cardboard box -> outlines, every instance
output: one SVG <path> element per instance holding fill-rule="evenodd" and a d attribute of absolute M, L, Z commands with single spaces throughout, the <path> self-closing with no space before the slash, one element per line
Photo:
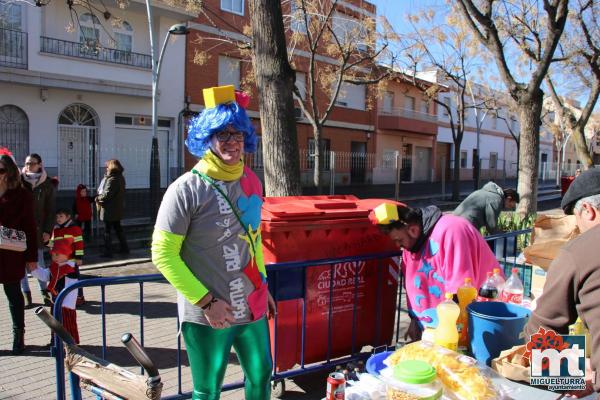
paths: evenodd
<path fill-rule="evenodd" d="M 532 266 L 531 287 L 531 294 L 534 299 L 536 299 L 540 297 L 542 293 L 546 278 L 547 273 L 545 269 L 544 269 L 539 266 L 534 265 Z"/>

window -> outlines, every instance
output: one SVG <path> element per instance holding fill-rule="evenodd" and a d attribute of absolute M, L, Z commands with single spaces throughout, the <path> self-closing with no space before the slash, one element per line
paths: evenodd
<path fill-rule="evenodd" d="M 20 31 L 22 30 L 22 6 L 12 1 L 4 0 L 0 0 L 0 29 L 6 29 Z M 1 36 L 0 39 L 4 39 Z"/>
<path fill-rule="evenodd" d="M 218 84 L 219 86 L 228 85 L 234 85 L 237 90 L 240 86 L 240 60 L 238 59 L 225 56 L 219 56 Z"/>
<path fill-rule="evenodd" d="M 460 164 L 461 168 L 466 168 L 467 166 L 467 151 L 461 151 L 460 156 Z"/>
<path fill-rule="evenodd" d="M 421 110 L 420 108 L 421 113 L 425 114 L 429 114 L 429 105 L 427 101 L 423 100 L 421 100 Z"/>
<path fill-rule="evenodd" d="M 393 92 L 384 92 L 382 112 L 385 114 L 392 114 L 393 110 L 394 94 Z"/>
<path fill-rule="evenodd" d="M 452 106 L 451 99 L 447 97 L 442 99 L 444 103 L 447 107 L 443 107 L 442 105 L 443 111 L 443 115 L 445 116 L 449 116 L 449 108 L 451 111 Z"/>
<path fill-rule="evenodd" d="M 411 96 L 405 96 L 404 108 L 408 110 L 414 111 L 415 109 L 415 98 Z"/>
<path fill-rule="evenodd" d="M 348 108 L 360 110 L 365 110 L 366 102 L 365 98 L 366 96 L 365 85 L 357 85 L 349 83 L 343 83 L 340 92 L 336 101 L 336 105 Z"/>
<path fill-rule="evenodd" d="M 518 122 L 516 117 L 512 115 L 510 121 L 511 129 L 513 132 L 514 133 L 518 131 Z"/>
<path fill-rule="evenodd" d="M 397 150 L 391 149 L 384 149 L 383 153 L 383 157 L 382 168 L 387 169 L 391 169 L 396 167 L 396 154 Z"/>
<path fill-rule="evenodd" d="M 306 99 L 306 73 L 296 71 L 296 79 L 295 84 L 298 89 L 300 93 L 300 97 L 304 100 Z"/>
<path fill-rule="evenodd" d="M 100 22 L 96 16 L 89 13 L 85 13 L 81 15 L 79 22 L 80 22 L 80 43 L 84 45 L 82 49 L 91 54 L 97 53 L 100 42 Z"/>
<path fill-rule="evenodd" d="M 296 0 L 291 0 L 290 3 L 291 28 L 294 32 L 307 33 L 307 29 L 303 12 L 296 2 Z"/>
<path fill-rule="evenodd" d="M 0 56 L 3 60 L 9 63 L 23 61 L 26 54 L 26 38 L 20 32 L 22 29 L 22 6 L 11 1 L 0 0 L 0 30 Z"/>
<path fill-rule="evenodd" d="M 114 29 L 113 33 L 115 41 L 115 49 L 127 52 L 131 52 L 133 47 L 132 45 L 133 41 L 133 29 L 129 23 L 125 21 L 123 21 L 120 26 Z"/>
<path fill-rule="evenodd" d="M 328 171 L 330 168 L 330 139 L 321 139 L 320 144 L 320 151 L 323 157 L 323 170 Z M 309 139 L 308 146 L 308 159 L 307 165 L 309 169 L 314 169 L 315 144 L 314 139 Z"/>
<path fill-rule="evenodd" d="M 489 161 L 489 168 L 492 169 L 496 169 L 497 167 L 498 153 L 496 152 L 490 152 Z"/>
<path fill-rule="evenodd" d="M 345 14 L 335 11 L 331 17 L 333 33 L 338 40 L 343 45 L 352 44 L 356 45 L 356 50 L 365 51 L 368 49 L 367 36 L 367 31 L 364 23 Z M 335 38 L 331 40 L 335 42 Z"/>
<path fill-rule="evenodd" d="M 498 115 L 497 113 L 493 113 L 492 116 L 492 129 L 497 129 L 498 121 Z"/>
<path fill-rule="evenodd" d="M 221 0 L 221 10 L 227 11 L 233 13 L 241 15 L 244 15 L 244 0 Z"/>

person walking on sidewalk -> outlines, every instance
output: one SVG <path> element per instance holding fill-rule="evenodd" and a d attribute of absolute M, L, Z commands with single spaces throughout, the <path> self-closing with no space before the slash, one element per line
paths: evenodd
<path fill-rule="evenodd" d="M 0 148 L 0 225 L 4 227 L 19 230 L 25 232 L 27 248 L 22 252 L 0 248 L 0 280 L 7 298 L 13 326 L 13 339 L 12 354 L 16 355 L 21 353 L 25 350 L 24 337 L 25 330 L 24 307 L 24 298 L 20 289 L 20 282 L 25 276 L 26 267 L 33 267 L 37 265 L 38 249 L 37 243 L 36 224 L 33 212 L 33 200 L 31 192 L 23 187 L 18 168 L 10 152 L 5 148 Z"/>
<path fill-rule="evenodd" d="M 96 200 L 99 210 L 99 219 L 104 222 L 104 248 L 103 257 L 113 257 L 111 231 L 114 229 L 120 244 L 120 254 L 129 254 L 129 248 L 121 225 L 121 221 L 123 217 L 126 183 L 123 175 L 124 169 L 118 159 L 110 159 L 105 164 L 106 172 L 99 186 Z"/>
<path fill-rule="evenodd" d="M 230 91 L 227 102 L 206 109 L 191 122 L 186 143 L 189 151 L 200 159 L 199 163 L 169 186 L 160 206 L 153 236 L 152 257 L 155 266 L 178 291 L 178 308 L 182 332 L 191 366 L 193 385 L 192 399 L 218 400 L 231 348 L 234 347 L 245 375 L 245 399 L 250 400 L 270 400 L 270 384 L 272 365 L 267 317 L 274 313 L 275 304 L 268 291 L 264 264 L 260 229 L 262 197 L 262 185 L 258 178 L 243 162 L 243 153 L 256 151 L 258 137 L 242 105 L 244 100 L 236 99 L 233 86 L 217 88 Z M 214 89 L 205 89 L 205 104 L 208 104 L 207 94 Z"/>
<path fill-rule="evenodd" d="M 34 205 L 33 210 L 36 223 L 38 252 L 38 267 L 45 268 L 44 256 L 45 244 L 49 241 L 54 223 L 55 192 L 56 188 L 47 174 L 43 166 L 41 155 L 33 153 L 26 157 L 25 163 L 21 177 L 25 187 L 29 189 L 33 194 Z M 25 298 L 26 308 L 31 308 L 33 304 L 28 278 L 24 277 L 20 284 Z M 44 305 L 51 305 L 51 299 L 47 289 L 46 283 L 38 280 L 38 284 L 43 298 Z"/>
<path fill-rule="evenodd" d="M 497 224 L 498 218 L 502 209 L 509 210 L 514 210 L 520 199 L 519 194 L 512 188 L 503 189 L 494 182 L 489 182 L 480 189 L 473 192 L 454 210 L 453 214 L 465 218 L 479 230 L 485 226 L 489 234 L 497 232 Z"/>

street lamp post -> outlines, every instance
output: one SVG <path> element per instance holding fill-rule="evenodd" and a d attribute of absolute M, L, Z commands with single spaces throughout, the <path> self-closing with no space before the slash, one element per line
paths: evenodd
<path fill-rule="evenodd" d="M 157 93 L 160 74 L 160 70 L 164 54 L 170 35 L 185 35 L 189 33 L 189 29 L 183 24 L 178 24 L 171 26 L 161 48 L 158 58 L 156 56 L 156 47 L 154 41 L 153 18 L 153 14 L 150 0 L 146 0 L 147 16 L 149 29 L 150 45 L 152 65 L 152 139 L 150 163 L 150 178 L 149 183 L 150 187 L 151 207 L 151 217 L 155 219 L 158 208 L 160 193 L 160 163 L 157 130 L 158 125 L 157 104 Z"/>

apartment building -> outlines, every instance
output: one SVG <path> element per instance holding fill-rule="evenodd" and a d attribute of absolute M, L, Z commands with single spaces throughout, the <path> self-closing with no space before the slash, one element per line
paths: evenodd
<path fill-rule="evenodd" d="M 203 5 L 205 12 L 189 25 L 193 32 L 188 37 L 186 81 L 185 88 L 186 95 L 190 96 L 192 109 L 199 112 L 203 107 L 202 88 L 219 85 L 230 84 L 250 92 L 252 99 L 247 111 L 260 132 L 257 91 L 252 81 L 251 59 L 247 51 L 240 50 L 235 42 L 248 42 L 244 32 L 250 23 L 248 2 L 243 0 L 206 0 Z M 376 106 L 369 107 L 369 97 L 374 95 L 374 89 L 366 86 L 346 84 L 343 88 L 322 134 L 321 149 L 327 153 L 336 152 L 338 161 L 337 167 L 330 164 L 328 156 L 325 162 L 325 181 L 329 180 L 329 171 L 335 168 L 335 179 L 339 184 L 363 183 L 372 181 L 372 170 L 367 161 L 366 155 L 375 151 L 374 137 L 377 115 Z M 312 127 L 302 115 L 298 106 L 296 110 L 298 138 L 301 158 L 302 182 L 308 186 L 312 179 L 314 143 Z M 362 17 L 375 17 L 376 10 L 373 4 L 360 0 L 339 0 L 334 21 L 334 30 L 358 24 Z M 290 48 L 296 70 L 296 84 L 305 100 L 308 75 L 308 52 L 301 48 Z M 289 38 L 294 34 L 304 35 L 305 29 L 301 21 L 293 18 L 295 14 L 293 1 L 286 1 L 281 3 Z M 336 60 L 321 54 L 316 57 L 318 66 L 335 65 Z M 326 104 L 328 97 L 319 87 L 316 92 L 318 104 Z M 262 166 L 260 148 L 254 164 L 259 171 Z M 196 161 L 187 157 L 185 166 L 190 167 Z"/>
<path fill-rule="evenodd" d="M 479 145 L 480 173 L 480 178 L 484 180 L 498 180 L 506 178 L 513 178 L 517 176 L 518 155 L 516 138 L 518 138 L 520 129 L 517 112 L 511 105 L 506 93 L 495 91 L 482 85 L 472 84 L 469 88 L 466 98 L 465 111 L 465 128 L 460 151 L 460 180 L 473 180 L 474 170 L 474 161 Z M 453 160 L 454 146 L 449 113 L 445 107 L 437 107 L 437 122 L 438 128 L 437 137 L 438 157 L 449 154 L 449 159 Z M 455 122 L 457 118 L 457 87 L 448 80 L 444 80 L 440 71 L 430 70 L 417 75 L 422 79 L 444 85 L 449 90 L 439 93 L 439 99 L 451 107 Z M 545 165 L 549 166 L 553 161 L 554 152 L 552 134 L 546 130 L 540 130 L 540 166 Z M 483 103 L 484 99 L 493 99 L 494 107 L 474 107 Z M 448 166 L 453 169 L 453 162 Z"/>
<path fill-rule="evenodd" d="M 437 107 L 435 103 L 427 98 L 425 94 L 413 84 L 412 78 L 400 73 L 394 73 L 388 82 L 384 93 L 380 96 L 377 111 L 377 129 L 375 138 L 376 146 L 376 163 L 373 173 L 373 183 L 394 183 L 396 179 L 396 166 L 401 166 L 400 179 L 404 182 L 417 182 L 439 180 L 442 173 L 449 171 L 448 167 L 449 159 L 448 149 L 437 143 L 438 122 L 437 117 Z M 422 80 L 418 80 L 421 88 L 432 86 L 429 82 Z"/>
<path fill-rule="evenodd" d="M 0 1 L 0 143 L 12 149 L 20 164 L 27 153 L 40 153 L 49 175 L 60 177 L 60 190 L 70 191 L 82 183 L 94 188 L 102 177 L 104 161 L 113 158 L 120 159 L 124 167 L 128 188 L 148 188 L 152 131 L 151 127 L 152 67 L 145 1 L 130 0 L 126 9 L 120 9 L 111 1 L 106 9 L 92 12 L 79 6 L 60 2 L 43 2 L 44 7 L 32 7 L 23 2 Z M 159 127 L 158 132 L 162 186 L 166 187 L 175 176 L 183 154 L 178 116 L 184 105 L 185 39 L 172 37 L 165 53 L 162 67 L 158 105 Z M 161 2 L 153 1 L 155 43 L 161 47 L 171 25 L 189 20 L 191 16 L 186 11 L 168 6 Z"/>

